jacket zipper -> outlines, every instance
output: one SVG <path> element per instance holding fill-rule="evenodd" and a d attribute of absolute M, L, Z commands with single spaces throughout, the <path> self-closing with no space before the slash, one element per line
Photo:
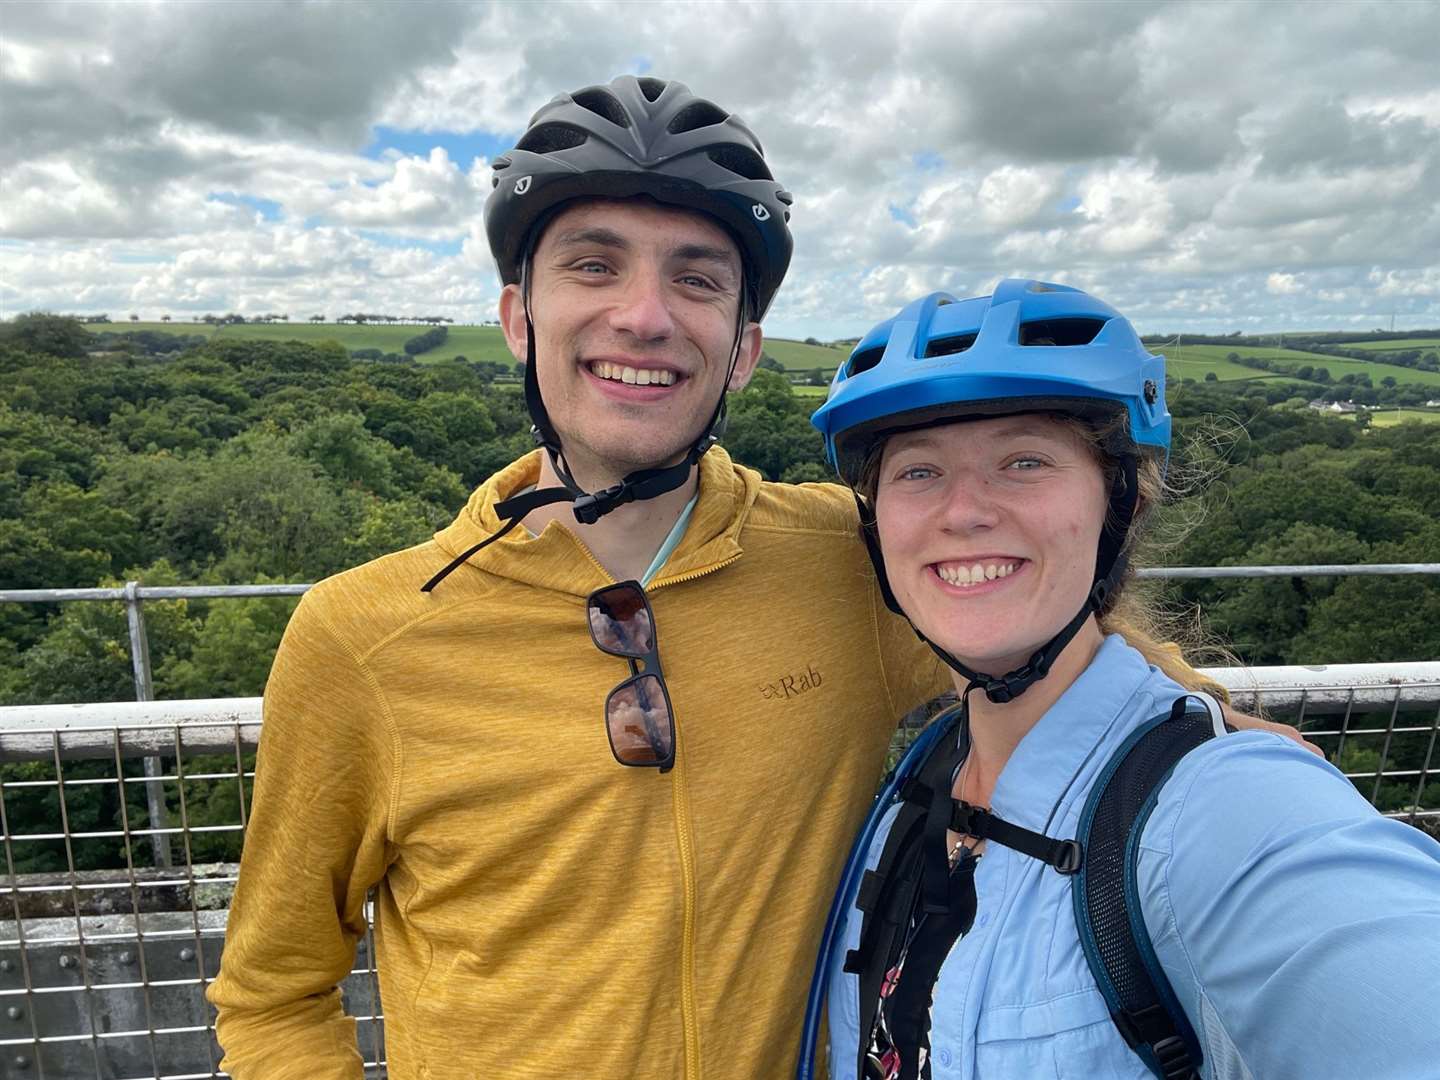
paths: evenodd
<path fill-rule="evenodd" d="M 695 983 L 695 930 L 697 890 L 694 848 L 683 756 L 677 752 L 673 773 L 672 804 L 682 871 L 682 947 L 681 996 L 685 1065 L 684 1080 L 701 1080 L 702 1074 Z M 717 571 L 739 560 L 741 551 L 721 561 L 645 588 L 648 594 L 661 588 L 691 581 Z M 613 582 L 614 578 L 582 541 L 576 544 L 605 578 Z M 681 740 L 681 726 L 677 718 L 675 722 L 677 743 Z"/>
<path fill-rule="evenodd" d="M 684 755 L 677 753 L 674 771 L 672 804 L 674 808 L 677 842 L 681 859 L 683 888 L 681 1000 L 685 1047 L 685 1077 L 689 1080 L 701 1080 L 702 1074 L 695 983 L 695 933 L 697 889 L 694 844 L 685 774 Z M 741 556 L 737 553 L 729 558 L 697 571 L 666 580 L 659 588 L 690 581 L 716 571 L 734 562 Z M 683 740 L 678 718 L 676 724 L 677 744 Z"/>

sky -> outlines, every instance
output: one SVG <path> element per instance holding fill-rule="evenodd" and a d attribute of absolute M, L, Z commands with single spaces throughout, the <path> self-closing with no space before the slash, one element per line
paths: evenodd
<path fill-rule="evenodd" d="M 358 311 L 444 315 L 465 323 L 494 318 L 499 285 L 483 234 L 492 159 L 515 143 L 532 113 L 554 95 L 631 73 L 682 81 L 753 127 L 776 176 L 794 195 L 795 261 L 765 325 L 777 337 L 851 338 L 926 291 L 979 295 L 1008 275 L 1060 281 L 1096 292 L 1148 333 L 1440 327 L 1440 2 L 1201 2 L 615 3 L 303 2 L 65 3 L 0 2 L 0 316 L 40 310 L 188 321 L 202 314 L 287 312 L 293 320 Z"/>

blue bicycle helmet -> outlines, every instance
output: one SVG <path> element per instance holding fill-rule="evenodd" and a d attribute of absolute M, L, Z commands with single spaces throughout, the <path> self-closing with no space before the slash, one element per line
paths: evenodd
<path fill-rule="evenodd" d="M 917 632 L 946 663 L 997 702 L 1009 701 L 1044 675 L 1089 615 L 1103 612 L 1126 568 L 1125 548 L 1137 501 L 1137 456 L 1147 451 L 1167 457 L 1172 424 L 1164 399 L 1165 361 L 1146 350 L 1128 321 L 1108 304 L 1069 286 L 1008 278 L 989 296 L 961 300 L 938 291 L 913 302 L 866 334 L 836 373 L 826 401 L 811 417 L 824 438 L 827 456 L 843 480 L 854 489 L 873 447 L 895 432 L 971 417 L 1037 412 L 1060 413 L 1102 423 L 1124 412 L 1129 420 L 1108 450 L 1119 464 L 1110 493 L 1111 510 L 1101 537 L 1093 587 L 1080 614 L 1021 668 L 998 677 L 974 671 Z M 870 507 L 857 492 L 863 531 L 888 606 L 903 615 L 889 587 Z"/>
<path fill-rule="evenodd" d="M 1164 402 L 1165 359 L 1148 353 L 1128 321 L 1106 303 L 1069 286 L 1008 278 L 1000 283 L 992 296 L 964 299 L 937 292 L 913 302 L 866 334 L 836 373 L 826 401 L 811 417 L 824 438 L 828 459 L 852 487 L 869 448 L 886 433 L 968 415 L 996 415 L 1046 410 L 1099 419 L 1123 407 L 1129 414 L 1129 438 L 1136 445 L 1168 451 L 1172 424 Z"/>

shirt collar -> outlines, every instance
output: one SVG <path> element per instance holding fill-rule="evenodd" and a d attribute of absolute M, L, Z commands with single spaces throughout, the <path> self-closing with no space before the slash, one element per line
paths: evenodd
<path fill-rule="evenodd" d="M 1023 738 L 1004 767 L 992 796 L 991 809 L 1004 820 L 1041 832 L 1051 825 L 1052 811 L 1065 799 L 1088 789 L 1089 783 L 1076 784 L 1077 778 L 1102 766 L 1117 732 L 1128 729 L 1135 698 L 1152 674 L 1142 655 L 1130 648 L 1121 635 L 1111 634 L 1102 643 L 1091 663 Z"/>

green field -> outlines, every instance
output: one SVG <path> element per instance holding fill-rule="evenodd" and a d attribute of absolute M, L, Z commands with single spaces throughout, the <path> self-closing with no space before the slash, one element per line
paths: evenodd
<path fill-rule="evenodd" d="M 1386 375 L 1393 376 L 1399 384 L 1440 385 L 1440 374 L 1376 361 L 1362 361 L 1297 350 L 1263 347 L 1212 345 L 1167 346 L 1157 350 L 1166 356 L 1170 375 L 1203 379 L 1206 371 L 1215 371 L 1219 380 L 1285 377 L 1279 373 L 1267 372 L 1228 362 L 1225 358 L 1231 351 L 1243 356 L 1287 361 L 1326 368 L 1335 380 L 1348 373 L 1367 373 L 1377 385 Z"/>
<path fill-rule="evenodd" d="M 1433 410 L 1397 409 L 1397 410 L 1371 411 L 1372 426 L 1394 426 L 1411 421 L 1420 421 L 1436 423 L 1440 423 L 1440 411 Z"/>
<path fill-rule="evenodd" d="M 829 386 L 812 386 L 800 384 L 792 385 L 792 390 L 795 396 L 816 399 L 817 404 L 827 396 L 829 390 Z"/>
<path fill-rule="evenodd" d="M 1382 352 L 1405 351 L 1418 349 L 1423 350 L 1433 349 L 1440 350 L 1440 338 L 1418 338 L 1381 341 L 1349 342 L 1343 343 L 1344 347 L 1370 352 Z"/>
<path fill-rule="evenodd" d="M 119 322 L 110 324 L 90 324 L 86 327 L 93 332 L 139 330 L 244 340 L 290 340 L 306 342 L 333 340 L 348 349 L 377 348 L 387 352 L 402 352 L 404 342 L 426 331 L 427 326 L 399 325 L 312 324 L 308 323 L 237 324 L 215 327 L 202 323 Z M 421 363 L 445 362 L 460 354 L 472 361 L 486 360 L 514 363 L 498 327 L 460 325 L 450 326 L 447 341 L 441 346 L 416 358 Z"/>
<path fill-rule="evenodd" d="M 387 352 L 402 352 L 405 341 L 425 331 L 429 327 L 409 325 L 375 325 L 290 323 L 213 325 L 185 322 L 124 322 L 86 325 L 91 332 L 157 331 L 170 334 L 255 340 L 337 341 L 347 349 L 377 348 Z M 460 354 L 472 361 L 486 360 L 514 363 L 498 326 L 451 325 L 445 344 L 416 358 L 421 363 L 445 362 Z M 787 368 L 793 370 L 837 367 L 847 355 L 845 351 L 786 339 L 766 338 L 763 349 Z"/>
<path fill-rule="evenodd" d="M 800 341 L 767 337 L 764 342 L 763 349 L 788 370 L 812 370 L 818 368 L 834 370 L 848 357 L 848 350 L 823 346 L 808 345 Z"/>

